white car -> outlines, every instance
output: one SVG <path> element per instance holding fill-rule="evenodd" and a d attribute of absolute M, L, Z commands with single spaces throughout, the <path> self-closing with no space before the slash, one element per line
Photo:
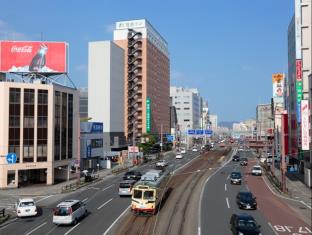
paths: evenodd
<path fill-rule="evenodd" d="M 32 198 L 26 198 L 22 199 L 19 199 L 16 204 L 15 206 L 16 208 L 17 217 L 21 217 L 36 216 L 37 214 L 37 208 L 35 202 Z"/>
<path fill-rule="evenodd" d="M 257 165 L 253 166 L 252 170 L 251 174 L 252 172 L 252 175 L 261 176 L 262 174 L 261 166 Z"/>
<path fill-rule="evenodd" d="M 164 167 L 168 165 L 168 164 L 165 160 L 161 160 L 157 162 L 156 163 L 156 167 Z"/>
<path fill-rule="evenodd" d="M 193 147 L 192 150 L 193 152 L 197 152 L 198 151 L 196 147 Z"/>
<path fill-rule="evenodd" d="M 182 159 L 183 157 L 181 153 L 177 153 L 176 155 L 176 159 Z"/>
<path fill-rule="evenodd" d="M 53 223 L 58 225 L 59 224 L 77 224 L 79 220 L 83 217 L 87 216 L 88 212 L 85 205 L 82 201 L 76 200 L 64 200 L 66 201 L 59 203 L 53 211 Z"/>
<path fill-rule="evenodd" d="M 181 149 L 181 154 L 185 154 L 186 153 L 186 149 Z"/>

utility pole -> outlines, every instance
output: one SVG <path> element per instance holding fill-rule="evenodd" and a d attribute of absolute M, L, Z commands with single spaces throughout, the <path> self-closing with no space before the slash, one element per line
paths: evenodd
<path fill-rule="evenodd" d="M 161 154 L 163 151 L 163 125 L 161 122 L 161 137 L 160 135 L 161 141 L 161 145 L 160 143 L 161 147 Z"/>
<path fill-rule="evenodd" d="M 281 166 L 280 164 L 281 170 L 280 168 L 281 174 L 281 186 L 282 192 L 286 192 L 286 181 L 285 172 L 286 168 L 285 159 L 286 156 L 285 155 L 286 148 L 285 144 L 285 113 L 283 113 L 282 116 L 281 135 L 282 139 L 281 141 L 282 149 Z"/>

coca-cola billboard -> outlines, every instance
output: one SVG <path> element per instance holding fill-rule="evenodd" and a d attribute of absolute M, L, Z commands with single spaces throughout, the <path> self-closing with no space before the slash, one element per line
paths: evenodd
<path fill-rule="evenodd" d="M 41 41 L 37 42 L 29 41 L 0 41 L 0 72 L 17 72 L 27 73 L 31 72 L 40 73 L 67 73 L 67 50 L 68 44 L 63 42 L 45 42 Z"/>

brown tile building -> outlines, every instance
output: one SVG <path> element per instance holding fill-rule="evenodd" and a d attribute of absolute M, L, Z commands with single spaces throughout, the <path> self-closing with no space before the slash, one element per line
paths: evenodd
<path fill-rule="evenodd" d="M 167 43 L 146 19 L 142 20 L 124 21 L 116 23 L 116 29 L 114 32 L 114 42 L 125 50 L 125 134 L 128 139 L 137 138 L 145 133 L 160 134 L 162 125 L 163 133 L 170 133 L 169 115 L 170 97 L 169 99 L 170 87 L 169 56 Z"/>

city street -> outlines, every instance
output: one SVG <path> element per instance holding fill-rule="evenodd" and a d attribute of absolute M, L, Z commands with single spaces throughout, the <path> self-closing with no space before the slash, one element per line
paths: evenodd
<path fill-rule="evenodd" d="M 116 176 L 112 176 L 100 182 L 88 187 L 72 193 L 64 195 L 55 195 L 38 202 L 39 207 L 42 208 L 42 214 L 36 217 L 21 219 L 14 219 L 7 225 L 0 228 L 0 233 L 9 234 L 70 234 L 101 234 L 105 233 L 114 222 L 130 205 L 130 198 L 120 198 L 118 194 L 118 184 L 122 179 L 123 172 Z M 57 204 L 66 199 L 79 199 L 86 203 L 89 214 L 86 218 L 82 219 L 76 226 L 57 226 L 52 223 L 52 210 Z M 173 152 L 168 158 L 168 170 L 171 171 L 177 169 L 190 161 L 200 154 L 198 153 L 188 152 L 183 159 L 176 160 Z M 143 172 L 154 167 L 154 163 L 149 163 L 140 167 L 137 169 Z"/>
<path fill-rule="evenodd" d="M 204 190 L 201 207 L 201 234 L 232 234 L 230 227 L 230 218 L 233 213 L 250 213 L 261 227 L 262 234 L 311 234 L 311 227 L 300 220 L 296 214 L 284 203 L 278 198 L 272 194 L 265 184 L 261 176 L 253 176 L 250 174 L 252 166 L 257 164 L 258 160 L 254 158 L 254 155 L 249 151 L 247 152 L 238 152 L 238 155 L 242 157 L 248 157 L 249 161 L 247 167 L 240 166 L 238 162 L 230 162 L 221 169 L 213 176 L 208 181 Z M 246 211 L 239 209 L 236 203 L 236 196 L 239 191 L 251 191 L 256 197 L 258 205 L 257 210 L 250 210 Z M 243 181 L 242 185 L 230 185 L 230 173 L 233 171 L 240 171 L 243 175 Z"/>

